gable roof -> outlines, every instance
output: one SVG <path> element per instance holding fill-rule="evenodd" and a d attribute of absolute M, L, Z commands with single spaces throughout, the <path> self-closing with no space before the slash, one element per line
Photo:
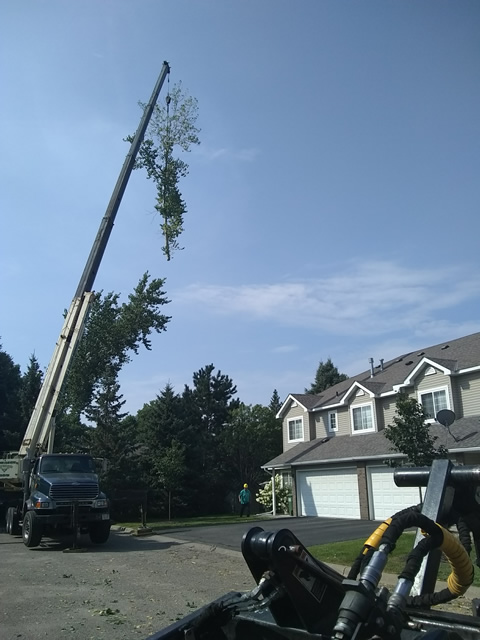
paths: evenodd
<path fill-rule="evenodd" d="M 331 406 L 344 404 L 353 387 L 360 385 L 376 396 L 393 394 L 404 386 L 410 386 L 416 377 L 425 366 L 436 366 L 444 370 L 448 375 L 457 375 L 467 370 L 480 369 L 480 331 L 468 336 L 445 342 L 429 347 L 409 352 L 375 367 L 373 377 L 369 369 L 335 385 L 318 394 L 289 394 L 276 416 L 281 418 L 294 399 L 308 411 L 315 411 Z"/>
<path fill-rule="evenodd" d="M 383 430 L 379 432 L 354 435 L 334 436 L 301 443 L 286 451 L 261 467 L 264 468 L 281 468 L 353 461 L 398 458 L 406 456 L 393 452 L 391 443 L 387 440 Z M 452 424 L 449 430 L 437 423 L 430 424 L 430 431 L 432 435 L 437 437 L 436 446 L 444 445 L 451 454 L 467 451 L 480 451 L 480 415 L 458 419 Z"/>

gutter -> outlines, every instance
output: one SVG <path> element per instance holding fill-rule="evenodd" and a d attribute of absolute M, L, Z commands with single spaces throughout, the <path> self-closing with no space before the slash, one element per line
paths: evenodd
<path fill-rule="evenodd" d="M 403 454 L 393 453 L 389 455 L 382 454 L 382 455 L 360 457 L 359 456 L 344 458 L 321 460 L 312 460 L 295 463 L 284 463 L 280 466 L 260 467 L 266 471 L 269 469 L 287 469 L 298 466 L 319 465 L 334 464 L 338 462 L 344 463 L 347 462 L 356 462 L 366 460 L 378 460 L 401 459 L 407 456 Z M 466 449 L 466 451 L 471 451 L 474 449 Z"/>

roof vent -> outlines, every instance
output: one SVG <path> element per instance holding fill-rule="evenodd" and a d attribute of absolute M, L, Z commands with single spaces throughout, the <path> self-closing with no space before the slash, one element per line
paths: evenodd
<path fill-rule="evenodd" d="M 384 359 L 380 359 L 380 368 L 382 372 L 384 369 Z"/>
<path fill-rule="evenodd" d="M 417 355 L 418 357 L 419 355 L 419 357 L 424 355 L 426 353 L 423 351 L 421 353 L 420 351 Z"/>
<path fill-rule="evenodd" d="M 410 365 L 414 363 L 412 362 L 414 361 L 410 360 L 406 362 L 405 361 L 405 366 L 409 366 Z"/>
<path fill-rule="evenodd" d="M 398 363 L 402 361 L 403 361 L 403 357 L 400 357 L 396 362 Z"/>
<path fill-rule="evenodd" d="M 441 350 L 444 350 L 449 348 L 449 345 L 445 345 L 441 347 Z"/>
<path fill-rule="evenodd" d="M 373 358 L 369 358 L 370 368 L 370 377 L 374 377 L 374 360 Z"/>

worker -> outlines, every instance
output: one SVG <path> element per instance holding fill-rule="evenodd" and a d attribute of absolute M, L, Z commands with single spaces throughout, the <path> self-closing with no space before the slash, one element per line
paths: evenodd
<path fill-rule="evenodd" d="M 248 488 L 248 484 L 245 483 L 242 490 L 240 492 L 238 497 L 240 504 L 240 517 L 242 517 L 245 511 L 248 518 L 250 515 L 250 502 L 251 494 Z"/>

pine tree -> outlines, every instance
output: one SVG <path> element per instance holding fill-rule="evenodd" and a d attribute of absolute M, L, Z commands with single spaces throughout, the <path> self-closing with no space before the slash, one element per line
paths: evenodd
<path fill-rule="evenodd" d="M 43 374 L 34 353 L 32 354 L 29 361 L 29 365 L 26 372 L 22 377 L 22 383 L 20 395 L 20 403 L 23 425 L 27 426 L 34 409 L 42 384 L 43 378 Z"/>
<path fill-rule="evenodd" d="M 310 389 L 305 389 L 305 393 L 310 394 L 319 394 L 326 389 L 331 387 L 338 383 L 348 379 L 348 375 L 339 373 L 337 367 L 333 365 L 331 358 L 328 358 L 326 362 L 320 361 L 316 374 L 314 383 L 311 385 Z"/>
<path fill-rule="evenodd" d="M 279 394 L 278 395 L 277 389 L 274 389 L 269 405 L 269 409 L 276 415 L 280 409 L 282 405 Z"/>

